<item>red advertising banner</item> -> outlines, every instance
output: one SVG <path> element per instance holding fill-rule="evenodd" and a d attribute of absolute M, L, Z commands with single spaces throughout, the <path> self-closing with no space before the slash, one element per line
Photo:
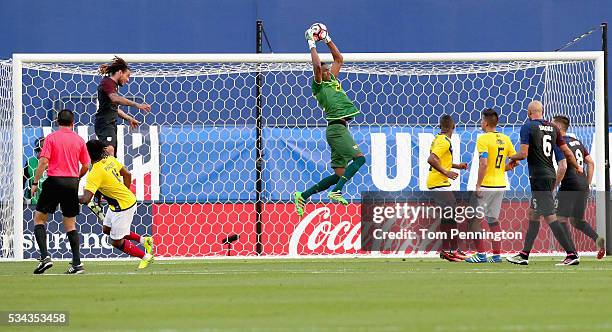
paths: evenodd
<path fill-rule="evenodd" d="M 222 256 L 228 254 L 228 245 L 222 243 L 225 238 L 234 234 L 238 235 L 239 239 L 232 244 L 231 255 L 247 256 L 256 254 L 255 249 L 256 240 L 255 225 L 255 204 L 155 204 L 153 208 L 153 234 L 156 244 L 156 255 L 169 257 L 184 256 L 190 257 L 207 256 Z"/>
<path fill-rule="evenodd" d="M 160 256 L 183 256 L 190 257 L 213 256 L 223 256 L 228 254 L 228 245 L 222 243 L 225 238 L 234 234 L 240 237 L 232 245 L 230 254 L 234 256 L 256 256 L 255 204 L 219 204 L 158 204 L 153 206 L 153 230 L 156 242 L 156 253 Z M 351 204 L 344 206 L 337 204 L 307 204 L 305 217 L 300 219 L 294 212 L 293 204 L 264 204 L 261 218 L 262 224 L 262 256 L 284 256 L 356 254 L 369 254 L 361 250 L 360 225 L 361 217 L 360 204 Z M 500 219 L 502 230 L 516 233 L 514 238 L 502 240 L 502 252 L 512 253 L 522 249 L 523 236 L 528 224 L 527 212 L 528 202 L 504 202 Z M 384 253 L 436 252 L 440 244 L 440 240 L 423 238 L 422 234 L 433 233 L 438 230 L 437 224 L 422 220 L 405 227 L 417 233 L 417 238 L 398 241 L 393 248 L 385 248 Z M 561 251 L 547 225 L 543 221 L 533 252 Z M 596 251 L 591 240 L 581 234 L 573 233 L 574 239 L 580 251 Z M 473 240 L 458 239 L 461 250 L 470 251 L 474 249 Z M 467 231 L 467 223 L 460 223 L 459 231 Z M 482 230 L 489 231 L 486 221 L 482 220 Z M 490 241 L 485 240 L 485 248 L 490 249 Z"/>

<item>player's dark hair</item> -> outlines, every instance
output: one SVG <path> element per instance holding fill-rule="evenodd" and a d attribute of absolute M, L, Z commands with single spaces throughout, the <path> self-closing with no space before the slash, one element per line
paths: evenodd
<path fill-rule="evenodd" d="M 67 109 L 64 109 L 59 112 L 58 111 L 57 120 L 59 126 L 70 126 L 74 124 L 74 115 L 72 111 Z"/>
<path fill-rule="evenodd" d="M 497 125 L 499 120 L 499 116 L 497 112 L 493 109 L 492 108 L 488 108 L 483 111 L 482 115 L 485 120 L 486 120 L 488 125 L 493 127 Z"/>
<path fill-rule="evenodd" d="M 453 128 L 455 124 L 454 120 L 453 119 L 450 115 L 446 114 L 445 114 L 440 117 L 439 126 L 443 133 Z"/>
<path fill-rule="evenodd" d="M 101 141 L 96 139 L 92 139 L 86 143 L 87 150 L 91 160 L 92 164 L 103 159 L 108 156 L 106 152 L 106 150 L 107 144 Z"/>
<path fill-rule="evenodd" d="M 105 75 L 109 75 L 111 76 L 118 71 L 121 71 L 130 70 L 130 68 L 127 63 L 126 61 L 119 57 L 115 56 L 112 62 L 108 64 L 102 64 L 99 68 L 99 70 L 100 74 Z"/>
<path fill-rule="evenodd" d="M 568 127 L 569 129 L 570 122 L 569 118 L 565 116 L 561 115 L 557 115 L 552 119 L 560 125 L 561 125 L 563 131 L 567 131 Z"/>

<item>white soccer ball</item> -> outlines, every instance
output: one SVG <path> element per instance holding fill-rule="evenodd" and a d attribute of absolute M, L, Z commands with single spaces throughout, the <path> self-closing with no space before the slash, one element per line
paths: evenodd
<path fill-rule="evenodd" d="M 310 29 L 313 33 L 313 37 L 315 41 L 318 41 L 323 40 L 326 38 L 328 33 L 327 28 L 324 24 L 320 23 L 315 23 L 311 25 Z"/>

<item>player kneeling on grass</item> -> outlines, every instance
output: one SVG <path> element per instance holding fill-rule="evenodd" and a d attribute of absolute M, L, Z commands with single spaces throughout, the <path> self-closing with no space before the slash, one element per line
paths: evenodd
<path fill-rule="evenodd" d="M 485 216 L 491 232 L 501 232 L 499 221 L 501 206 L 507 184 L 505 172 L 515 168 L 519 161 L 512 161 L 506 164 L 508 156 L 516 154 L 515 148 L 507 135 L 497 132 L 496 128 L 499 118 L 497 112 L 492 109 L 487 109 L 482 113 L 481 127 L 485 133 L 477 138 L 477 148 L 479 155 L 478 179 L 474 195 L 478 206 L 483 207 Z M 476 239 L 477 253 L 465 260 L 469 263 L 502 263 L 500 254 L 501 250 L 500 240 L 492 240 L 493 255 L 489 257 L 486 256 L 482 239 Z M 469 224 L 471 232 L 481 232 L 480 220 L 474 220 Z"/>
<path fill-rule="evenodd" d="M 146 268 L 153 260 L 153 237 L 144 237 L 130 231 L 131 224 L 136 208 L 136 196 L 130 191 L 131 177 L 130 172 L 112 156 L 107 155 L 106 148 L 107 144 L 99 140 L 89 140 L 86 145 L 93 165 L 89 173 L 83 195 L 79 197 L 79 202 L 84 205 L 90 202 L 95 192 L 100 191 L 110 205 L 103 222 L 103 232 L 109 235 L 113 246 L 131 256 L 141 258 L 138 269 Z M 147 252 L 143 252 L 129 240 L 142 244 Z"/>

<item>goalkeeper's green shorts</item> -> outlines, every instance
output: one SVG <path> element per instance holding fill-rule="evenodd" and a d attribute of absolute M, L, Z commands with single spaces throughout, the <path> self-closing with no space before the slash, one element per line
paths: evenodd
<path fill-rule="evenodd" d="M 347 167 L 348 163 L 354 159 L 361 151 L 355 142 L 346 126 L 339 123 L 332 123 L 327 126 L 326 133 L 326 140 L 331 149 L 331 164 L 332 168 L 343 168 Z"/>

